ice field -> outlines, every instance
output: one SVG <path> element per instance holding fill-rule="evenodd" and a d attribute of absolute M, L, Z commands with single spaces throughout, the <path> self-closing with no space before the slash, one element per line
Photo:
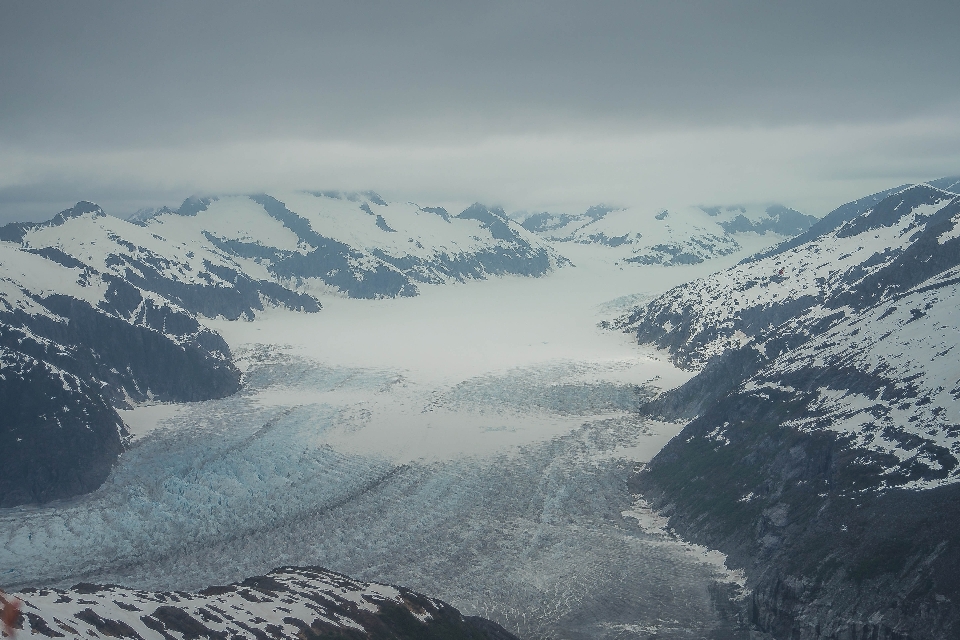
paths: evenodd
<path fill-rule="evenodd" d="M 673 368 L 664 355 L 635 344 L 628 335 L 597 329 L 597 323 L 640 299 L 736 261 L 739 255 L 697 266 L 624 268 L 573 247 L 569 256 L 575 263 L 541 279 L 513 277 L 427 288 L 416 298 L 381 300 L 323 299 L 324 310 L 311 315 L 271 310 L 251 322 L 209 321 L 227 339 L 244 374 L 243 391 L 229 398 L 195 404 L 142 406 L 122 413 L 135 439 L 106 483 L 94 493 L 69 503 L 0 511 L 0 584 L 5 588 L 98 582 L 150 589 L 192 589 L 234 581 L 284 565 L 320 565 L 363 579 L 404 585 L 445 600 L 467 613 L 486 616 L 527 638 L 699 638 L 718 625 L 717 603 L 738 589 L 738 575 L 725 569 L 719 555 L 672 538 L 626 487 L 627 474 L 654 455 L 682 426 L 641 420 L 633 410 L 658 390 L 679 385 L 692 374 Z"/>

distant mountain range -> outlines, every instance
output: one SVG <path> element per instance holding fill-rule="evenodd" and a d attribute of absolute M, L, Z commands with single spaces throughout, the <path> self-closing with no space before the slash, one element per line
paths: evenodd
<path fill-rule="evenodd" d="M 753 595 L 743 615 L 776 638 L 951 638 L 960 633 L 960 581 L 955 570 L 960 561 L 960 369 L 954 354 L 960 341 L 960 179 L 950 178 L 885 191 L 838 208 L 803 234 L 730 269 L 674 289 L 613 323 L 645 342 L 666 348 L 677 363 L 700 372 L 688 383 L 653 400 L 643 411 L 666 419 L 691 421 L 634 480 L 634 485 L 670 515 L 670 526 L 689 538 L 724 551 L 748 570 Z"/>
<path fill-rule="evenodd" d="M 776 237 L 789 238 L 807 230 L 817 219 L 781 205 L 758 207 L 740 205 L 689 207 L 679 211 L 660 210 L 656 212 L 597 205 L 578 215 L 545 213 L 524 214 L 518 218 L 524 228 L 553 243 L 561 253 L 568 244 L 597 245 L 605 247 L 624 264 L 669 266 L 701 263 L 708 260 L 742 251 L 741 243 L 747 234 L 771 235 L 768 244 L 776 244 Z"/>

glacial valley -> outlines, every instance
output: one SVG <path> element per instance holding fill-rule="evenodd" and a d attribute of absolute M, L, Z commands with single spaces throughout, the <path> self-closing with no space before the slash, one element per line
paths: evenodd
<path fill-rule="evenodd" d="M 739 638 L 752 633 L 808 634 L 818 624 L 916 632 L 916 614 L 864 623 L 890 572 L 836 552 L 816 585 L 788 572 L 796 545 L 810 551 L 809 510 L 822 507 L 824 527 L 854 492 L 947 491 L 957 478 L 955 396 L 960 374 L 946 357 L 956 340 L 955 272 L 960 264 L 956 184 L 943 181 L 891 190 L 840 208 L 819 222 L 786 208 L 704 207 L 647 213 L 596 206 L 583 215 L 526 214 L 517 218 L 476 204 L 456 216 L 436 207 L 386 202 L 376 194 L 305 193 L 189 199 L 177 210 L 152 211 L 131 222 L 113 218 L 86 202 L 46 223 L 0 228 L 2 393 L 38 390 L 35 398 L 16 400 L 19 419 L 2 423 L 5 450 L 18 446 L 31 471 L 4 470 L 0 533 L 0 587 L 41 604 L 37 589 L 85 588 L 95 615 L 69 610 L 91 630 L 117 612 L 109 593 L 152 607 L 174 593 L 262 586 L 270 599 L 300 579 L 293 599 L 347 587 L 353 595 L 383 582 L 439 598 L 421 621 L 464 625 L 477 615 L 522 638 Z M 382 624 L 394 606 L 416 610 L 419 595 L 387 590 L 372 610 L 350 608 L 351 622 L 312 605 L 328 624 Z M 122 624 L 146 637 L 159 629 L 189 637 L 181 615 L 200 616 L 201 601 L 188 611 L 135 616 Z M 853 570 L 862 593 L 826 614 L 819 602 L 847 584 Z M 900 600 L 931 612 L 947 587 L 936 586 Z M 932 551 L 906 548 L 890 570 L 908 572 Z M 792 586 L 786 606 L 771 601 L 777 579 Z M 951 608 L 932 612 L 938 630 L 952 628 Z M 72 429 L 79 444 L 65 452 L 58 435 Z"/>

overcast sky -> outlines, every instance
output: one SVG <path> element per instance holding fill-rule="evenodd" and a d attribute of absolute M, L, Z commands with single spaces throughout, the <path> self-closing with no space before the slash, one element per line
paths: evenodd
<path fill-rule="evenodd" d="M 188 195 L 287 189 L 375 189 L 388 198 L 454 206 L 478 200 L 516 210 L 579 211 L 596 202 L 649 207 L 779 201 L 819 215 L 849 199 L 901 183 L 960 173 L 960 2 L 548 2 L 117 2 L 0 2 L 0 220 L 45 218 L 82 198 L 100 202 L 109 213 L 128 214 L 142 206 L 175 205 Z"/>

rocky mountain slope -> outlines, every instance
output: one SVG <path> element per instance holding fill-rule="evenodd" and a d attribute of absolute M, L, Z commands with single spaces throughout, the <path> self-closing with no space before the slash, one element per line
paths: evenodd
<path fill-rule="evenodd" d="M 960 585 L 953 570 L 960 558 L 956 503 L 960 474 L 960 367 L 952 357 L 960 335 L 960 197 L 956 178 L 904 187 L 840 207 L 802 237 L 710 277 L 675 289 L 618 322 L 642 341 L 668 348 L 676 362 L 701 371 L 689 383 L 652 401 L 645 409 L 650 414 L 691 421 L 634 480 L 636 489 L 655 499 L 679 532 L 726 552 L 748 570 L 754 595 L 744 615 L 755 627 L 778 638 L 949 638 L 960 631 Z"/>
<path fill-rule="evenodd" d="M 240 374 L 230 360 L 230 350 L 220 336 L 204 328 L 191 313 L 161 297 L 141 289 L 116 276 L 99 272 L 57 254 L 55 260 L 0 242 L 0 355 L 2 359 L 0 437 L 6 461 L 0 469 L 0 507 L 64 498 L 96 488 L 105 479 L 123 444 L 126 429 L 113 407 L 148 399 L 187 401 L 221 397 L 239 389 Z"/>
<path fill-rule="evenodd" d="M 59 499 L 90 491 L 103 481 L 123 447 L 126 431 L 114 408 L 148 400 L 187 402 L 223 397 L 237 391 L 241 380 L 226 343 L 200 321 L 205 318 L 249 319 L 269 306 L 310 313 L 320 311 L 320 294 L 370 298 L 416 295 L 418 286 L 505 274 L 543 276 L 563 259 L 499 210 L 474 205 L 457 215 L 408 203 L 386 203 L 375 194 L 289 193 L 283 201 L 267 195 L 187 199 L 178 210 L 160 209 L 128 221 L 108 216 L 97 205 L 84 201 L 44 223 L 13 223 L 0 228 L 0 398 L 4 398 L 0 442 L 14 461 L 0 468 L 0 507 Z"/>
<path fill-rule="evenodd" d="M 69 590 L 31 589 L 10 596 L 22 599 L 21 612 L 14 625 L 20 631 L 49 638 L 96 637 L 106 636 L 143 640 L 181 638 L 237 639 L 296 638 L 374 638 L 388 640 L 418 639 L 515 640 L 514 636 L 495 624 L 481 618 L 465 617 L 450 605 L 400 587 L 358 581 L 318 567 L 287 567 L 228 586 L 208 588 L 198 593 L 170 592 L 147 592 L 119 587 L 79 584 Z"/>
<path fill-rule="evenodd" d="M 740 205 L 688 207 L 681 210 L 652 212 L 597 205 L 578 215 L 545 213 L 527 214 L 520 217 L 523 227 L 554 243 L 562 253 L 565 244 L 600 245 L 624 264 L 641 265 L 667 265 L 698 264 L 708 260 L 742 251 L 744 243 L 751 244 L 752 236 L 766 236 L 770 238 L 789 238 L 807 230 L 817 219 L 781 205 L 759 208 Z M 771 244 L 765 238 L 763 244 Z"/>

